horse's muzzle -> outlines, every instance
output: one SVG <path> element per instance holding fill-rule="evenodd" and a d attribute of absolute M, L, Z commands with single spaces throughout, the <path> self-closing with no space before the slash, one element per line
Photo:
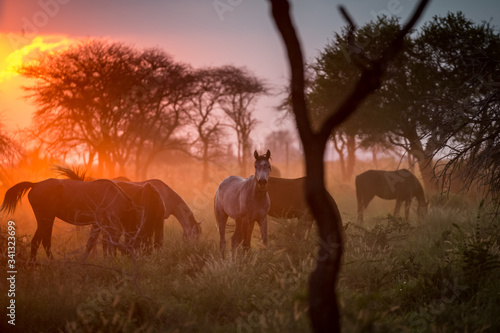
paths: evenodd
<path fill-rule="evenodd" d="M 259 179 L 257 182 L 258 188 L 263 191 L 267 189 L 268 180 L 266 179 Z"/>

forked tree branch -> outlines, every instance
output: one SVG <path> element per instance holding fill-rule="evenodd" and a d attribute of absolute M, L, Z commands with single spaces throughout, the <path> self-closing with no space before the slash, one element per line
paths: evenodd
<path fill-rule="evenodd" d="M 354 89 L 322 126 L 319 132 L 314 132 L 309 117 L 305 94 L 304 62 L 300 45 L 289 13 L 290 7 L 287 0 L 271 0 L 273 18 L 286 46 L 291 73 L 291 95 L 293 112 L 304 149 L 307 175 L 305 194 L 309 205 L 318 225 L 319 243 L 321 256 L 317 258 L 315 270 L 311 274 L 309 284 L 309 314 L 313 330 L 317 332 L 337 332 L 341 330 L 339 308 L 335 288 L 343 250 L 342 231 L 342 221 L 339 210 L 335 203 L 328 200 L 327 192 L 324 185 L 324 171 L 323 156 L 326 143 L 333 129 L 344 121 L 349 115 L 353 113 L 366 96 L 379 87 L 381 78 L 387 64 L 403 46 L 404 37 L 410 30 L 422 12 L 429 0 L 422 0 L 412 17 L 409 21 L 388 47 L 376 61 L 368 61 L 362 72 L 360 79 Z M 350 31 L 354 32 L 355 26 L 345 10 L 341 9 L 351 26 Z"/>

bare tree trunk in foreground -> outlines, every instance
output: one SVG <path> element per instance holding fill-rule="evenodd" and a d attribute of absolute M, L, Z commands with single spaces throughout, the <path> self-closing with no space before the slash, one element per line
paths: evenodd
<path fill-rule="evenodd" d="M 313 131 L 308 115 L 304 90 L 304 63 L 300 45 L 289 14 L 289 4 L 287 0 L 270 0 L 272 7 L 272 15 L 285 44 L 287 50 L 291 73 L 292 106 L 298 129 L 304 149 L 306 164 L 306 196 L 312 212 L 317 222 L 319 231 L 319 249 L 316 267 L 311 275 L 309 283 L 309 314 L 313 330 L 317 332 L 340 332 L 340 317 L 335 288 L 343 250 L 342 231 L 342 222 L 337 207 L 328 200 L 324 179 L 324 169 L 323 156 L 327 141 L 333 129 L 344 121 L 359 105 L 366 97 L 380 86 L 380 79 L 385 70 L 387 64 L 397 53 L 402 47 L 405 36 L 413 26 L 427 4 L 429 0 L 422 0 L 412 17 L 378 59 L 371 60 L 358 51 L 359 56 L 364 57 L 365 63 L 360 79 L 353 90 L 324 123 L 318 132 Z M 350 25 L 351 35 L 356 27 L 343 8 L 340 9 L 342 13 Z M 352 48 L 355 41 L 351 41 Z"/>

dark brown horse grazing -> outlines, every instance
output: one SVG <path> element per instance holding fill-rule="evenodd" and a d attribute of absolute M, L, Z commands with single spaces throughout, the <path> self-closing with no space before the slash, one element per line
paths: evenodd
<path fill-rule="evenodd" d="M 189 240 L 198 240 L 201 234 L 201 222 L 197 222 L 192 211 L 179 194 L 162 181 L 157 179 L 152 179 L 140 182 L 123 181 L 115 179 L 112 180 L 125 191 L 129 196 L 134 194 L 132 193 L 134 186 L 143 186 L 146 184 L 152 184 L 158 191 L 163 202 L 164 210 L 164 219 L 168 219 L 172 215 L 178 220 L 182 227 L 184 239 Z M 60 174 L 74 180 L 87 180 L 85 177 L 85 173 L 80 173 L 69 168 L 61 166 L 55 166 L 55 170 Z M 162 224 L 162 233 L 163 231 L 163 222 Z"/>
<path fill-rule="evenodd" d="M 131 182 L 137 184 L 143 184 L 148 183 L 154 186 L 158 191 L 163 201 L 165 208 L 165 212 L 164 219 L 168 219 L 171 214 L 179 221 L 183 229 L 183 236 L 185 240 L 198 240 L 202 232 L 201 227 L 202 221 L 198 222 L 195 218 L 193 212 L 179 194 L 162 181 L 157 179 L 151 179 L 140 182 Z M 118 184 L 122 182 L 117 182 Z"/>
<path fill-rule="evenodd" d="M 120 182 L 114 181 L 133 201 L 135 205 L 141 209 L 141 223 L 139 231 L 133 240 L 134 247 L 140 247 L 146 250 L 147 253 L 151 252 L 152 246 L 152 239 L 154 233 L 154 248 L 161 248 L 163 241 L 163 225 L 165 210 L 163 201 L 157 189 L 152 185 L 148 183 L 142 185 L 138 185 L 130 182 Z M 109 237 L 103 237 L 103 245 L 104 253 L 116 254 L 116 247 Z M 90 237 L 94 237 L 97 239 L 99 232 L 97 225 L 93 225 Z"/>
<path fill-rule="evenodd" d="M 236 223 L 234 233 L 231 239 L 232 250 L 234 256 L 236 247 L 243 243 L 244 250 L 249 250 L 255 221 L 258 223 L 260 228 L 263 244 L 267 247 L 267 216 L 270 206 L 270 200 L 266 190 L 268 182 L 271 166 L 269 161 L 270 155 L 269 149 L 265 155 L 258 155 L 257 151 L 254 152 L 255 162 L 255 174 L 246 179 L 238 176 L 231 176 L 223 180 L 218 187 L 215 196 L 214 206 L 215 214 L 220 236 L 220 249 L 223 259 L 226 244 L 225 237 L 225 228 L 228 217 L 234 218 Z"/>
<path fill-rule="evenodd" d="M 52 259 L 51 246 L 51 239 L 53 224 L 56 217 L 66 222 L 77 225 L 96 225 L 100 231 L 107 233 L 112 241 L 116 243 L 124 231 L 128 241 L 136 234 L 141 221 L 141 211 L 125 193 L 110 180 L 98 180 L 85 182 L 63 179 L 48 179 L 37 183 L 21 182 L 11 187 L 6 193 L 0 211 L 14 212 L 19 200 L 29 191 L 28 197 L 37 221 L 37 228 L 31 243 L 31 261 L 35 260 L 38 247 L 41 241 L 48 257 Z M 85 259 L 95 245 L 95 238 L 88 241 L 85 253 Z"/>
<path fill-rule="evenodd" d="M 375 195 L 386 200 L 396 200 L 396 204 L 394 212 L 395 217 L 399 216 L 399 212 L 403 201 L 405 202 L 405 218 L 408 222 L 409 217 L 410 207 L 413 197 L 417 197 L 418 205 L 417 213 L 420 218 L 427 210 L 427 204 L 422 186 L 418 180 L 409 170 L 402 169 L 394 171 L 369 170 L 357 176 L 355 180 L 358 209 L 358 222 L 362 223 L 364 211 Z"/>
<path fill-rule="evenodd" d="M 270 207 L 268 215 L 273 217 L 290 219 L 293 218 L 304 218 L 308 231 L 305 236 L 306 238 L 313 224 L 314 218 L 307 203 L 305 195 L 305 185 L 306 177 L 291 179 L 273 177 L 269 177 L 267 192 L 268 192 L 270 199 Z M 334 207 L 337 207 L 336 203 L 332 196 L 328 194 L 331 202 Z"/>

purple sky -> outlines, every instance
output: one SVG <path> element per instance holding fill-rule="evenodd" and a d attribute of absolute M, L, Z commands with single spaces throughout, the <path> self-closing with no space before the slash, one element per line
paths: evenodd
<path fill-rule="evenodd" d="M 271 20 L 268 2 L 263 0 L 144 0 L 0 0 L 0 44 L 3 49 L 0 56 L 4 56 L 15 49 L 11 38 L 24 30 L 25 36 L 64 35 L 70 38 L 106 37 L 114 41 L 121 41 L 139 47 L 160 47 L 179 61 L 187 63 L 195 67 L 231 64 L 246 67 L 264 80 L 277 91 L 285 84 L 288 73 L 283 47 Z M 303 46 L 306 59 L 312 60 L 326 44 L 334 32 L 338 32 L 345 23 L 339 14 L 338 5 L 343 3 L 358 25 L 362 25 L 371 20 L 378 14 L 392 14 L 406 19 L 416 4 L 416 0 L 382 0 L 360 1 L 325 0 L 307 1 L 293 0 L 292 5 L 293 15 Z M 444 15 L 449 11 L 463 11 L 465 16 L 477 22 L 491 19 L 494 25 L 500 26 L 500 1 L 433 0 L 420 24 L 436 15 Z M 4 111 L 1 120 L 10 127 L 27 125 L 33 107 L 25 101 L 7 101 L 22 94 L 10 93 L 10 89 L 19 84 L 18 80 L 0 82 L 0 111 Z M 271 130 L 277 129 L 273 108 L 279 101 L 276 97 L 270 96 L 261 100 L 257 106 L 257 116 L 261 121 L 256 142 Z"/>

